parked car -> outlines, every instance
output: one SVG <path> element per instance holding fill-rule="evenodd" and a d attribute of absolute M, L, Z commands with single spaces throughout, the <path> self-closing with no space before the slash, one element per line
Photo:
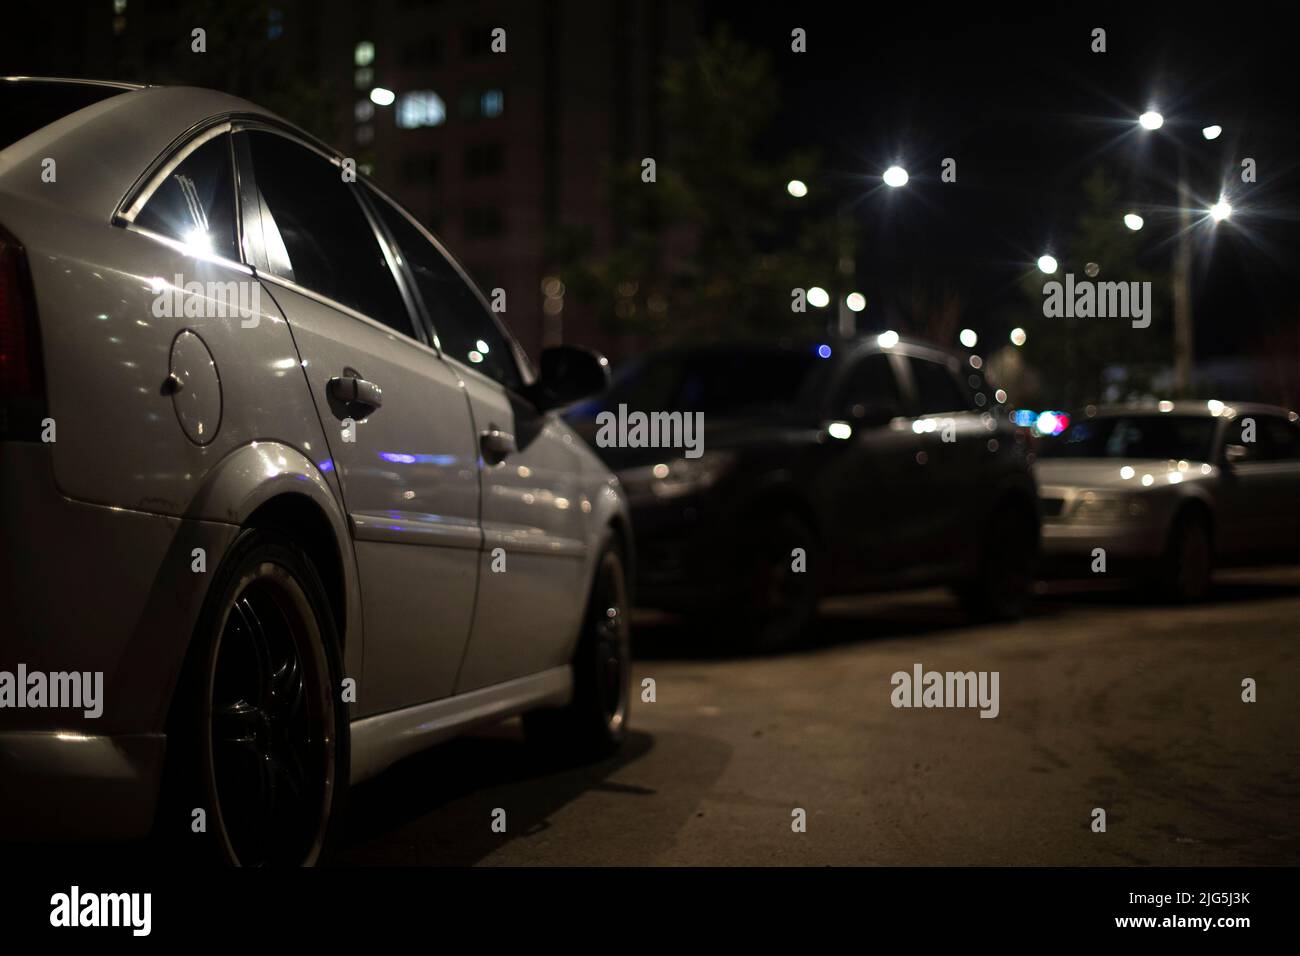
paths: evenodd
<path fill-rule="evenodd" d="M 1098 548 L 1104 552 L 1106 573 L 1132 572 L 1160 595 L 1183 602 L 1204 597 L 1215 566 L 1300 560 L 1300 426 L 1295 412 L 1269 405 L 1212 401 L 1167 402 L 1139 407 L 1102 407 L 1079 417 L 1057 437 L 1040 440 L 1038 462 L 1045 556 L 1054 571 L 1084 577 L 1097 572 Z"/>
<path fill-rule="evenodd" d="M 1023 433 L 1013 427 L 969 361 L 889 333 L 878 337 L 817 343 L 676 348 L 647 354 L 618 372 L 609 392 L 569 410 L 568 418 L 619 476 L 631 505 L 637 533 L 638 602 L 693 615 L 715 635 L 752 648 L 780 648 L 801 637 L 823 596 L 942 583 L 954 586 L 969 609 L 980 618 L 1011 618 L 1019 615 L 1031 579 L 1038 538 L 1036 491 Z M 600 440 L 600 419 L 620 409 L 703 415 L 703 453 L 693 458 L 678 449 L 619 446 Z"/>
<path fill-rule="evenodd" d="M 8 78 L 0 88 L 0 505 L 0 829 L 5 837 L 134 838 L 155 830 L 229 863 L 315 863 L 328 846 L 349 785 L 470 726 L 523 713 L 530 736 L 593 755 L 611 751 L 627 733 L 630 525 L 622 491 L 609 471 L 552 409 L 607 384 L 603 359 L 576 348 L 545 351 L 537 374 L 483 296 L 437 240 L 333 150 L 251 102 L 199 89 Z M 36 673 L 102 681 L 102 713 L 63 707 L 26 686 Z"/>

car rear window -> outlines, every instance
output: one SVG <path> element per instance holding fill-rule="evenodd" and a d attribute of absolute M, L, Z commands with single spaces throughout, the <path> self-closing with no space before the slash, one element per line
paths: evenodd
<path fill-rule="evenodd" d="M 29 135 L 56 121 L 81 109 L 126 91 L 118 87 L 71 83 L 10 82 L 0 82 L 0 148 L 6 148 Z"/>

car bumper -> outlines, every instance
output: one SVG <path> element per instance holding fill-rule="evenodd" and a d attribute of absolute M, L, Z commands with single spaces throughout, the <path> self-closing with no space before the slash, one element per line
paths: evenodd
<path fill-rule="evenodd" d="M 165 753 L 165 737 L 161 734 L 98 736 L 59 732 L 0 733 L 0 833 L 0 840 L 18 842 L 57 838 L 61 840 L 133 839 L 147 834 L 152 823 Z"/>
<path fill-rule="evenodd" d="M 0 825 L 7 835 L 69 839 L 141 835 L 153 813 L 170 704 L 209 581 L 238 528 L 221 523 L 187 520 L 68 499 L 56 487 L 48 445 L 38 443 L 0 442 L 0 527 L 5 530 L 0 556 L 0 670 L 16 688 L 19 673 L 42 674 L 50 688 L 55 674 L 81 675 L 81 685 L 96 688 L 94 704 L 83 694 L 80 705 L 28 695 L 20 707 L 12 697 L 0 702 Z M 194 571 L 194 548 L 206 550 L 206 572 Z"/>
<path fill-rule="evenodd" d="M 632 500 L 632 523 L 636 531 L 637 605 L 679 611 L 693 610 L 716 595 L 717 570 L 726 556 L 720 541 L 731 540 L 733 536 L 723 534 L 714 509 L 697 498 L 669 501 Z"/>
<path fill-rule="evenodd" d="M 1164 554 L 1165 536 L 1158 523 L 1147 521 L 1116 523 L 1058 521 L 1048 519 L 1042 523 L 1041 566 L 1046 573 L 1068 573 L 1073 571 L 1083 575 L 1091 575 L 1095 549 L 1104 549 L 1107 571 L 1112 570 L 1112 564 L 1137 565 L 1160 558 Z"/>

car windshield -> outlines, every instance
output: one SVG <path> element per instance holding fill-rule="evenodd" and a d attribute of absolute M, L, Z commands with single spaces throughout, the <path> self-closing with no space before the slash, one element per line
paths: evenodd
<path fill-rule="evenodd" d="M 1038 453 L 1044 457 L 1061 457 L 1131 459 L 1176 459 L 1208 461 L 1211 455 L 1217 420 L 1213 418 L 1169 415 L 1143 415 L 1139 416 L 1110 416 L 1084 420 L 1071 425 L 1059 437 L 1042 440 Z"/>
<path fill-rule="evenodd" d="M 72 113 L 112 96 L 126 91 L 120 87 L 73 83 L 29 82 L 1 82 L 0 87 L 0 148 L 6 148 L 36 131 Z"/>
<path fill-rule="evenodd" d="M 820 361 L 813 353 L 768 349 L 743 348 L 659 353 L 634 361 L 619 371 L 606 394 L 573 410 L 580 416 L 625 403 L 630 409 L 696 411 L 718 416 L 738 416 L 759 413 L 772 408 L 787 408 L 796 401 L 811 372 Z"/>

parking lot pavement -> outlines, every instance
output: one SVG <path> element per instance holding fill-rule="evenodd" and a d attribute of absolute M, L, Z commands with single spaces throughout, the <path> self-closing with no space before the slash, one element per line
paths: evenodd
<path fill-rule="evenodd" d="M 515 722 L 408 760 L 355 791 L 342 863 L 531 865 L 616 864 L 1023 864 L 1124 865 L 1275 864 L 1300 862 L 1295 808 L 1300 805 L 1300 570 L 1223 574 L 1213 601 L 1193 608 L 1149 606 L 1125 592 L 1056 585 L 1041 595 L 1030 618 L 1013 626 L 969 627 L 942 591 L 832 602 L 811 646 L 792 654 L 760 658 L 719 657 L 688 639 L 675 620 L 647 616 L 638 621 L 635 685 L 653 679 L 656 702 L 635 705 L 632 734 L 623 754 L 600 765 L 557 770 L 529 751 Z M 998 672 L 998 716 L 986 720 L 973 708 L 895 708 L 891 674 L 923 671 Z M 1257 702 L 1242 702 L 1244 678 L 1257 681 Z M 1105 810 L 1106 832 L 1093 831 L 1096 808 Z M 491 828 L 496 810 L 505 810 L 505 833 Z M 793 830 L 796 810 L 805 811 L 806 832 Z"/>

